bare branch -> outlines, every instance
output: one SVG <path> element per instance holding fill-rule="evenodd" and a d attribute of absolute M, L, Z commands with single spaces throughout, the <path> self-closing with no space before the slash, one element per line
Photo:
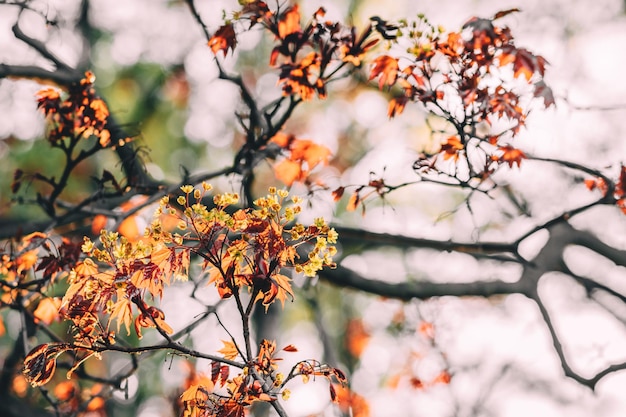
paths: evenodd
<path fill-rule="evenodd" d="M 23 32 L 19 26 L 19 22 L 16 22 L 12 28 L 13 33 L 16 38 L 22 41 L 40 53 L 40 55 L 53 63 L 57 69 L 62 70 L 71 70 L 72 68 L 65 63 L 50 51 L 44 43 L 27 35 Z"/>
<path fill-rule="evenodd" d="M 601 379 L 610 374 L 618 371 L 626 369 L 626 362 L 617 364 L 610 365 L 598 372 L 592 378 L 585 378 L 574 370 L 569 364 L 566 357 L 563 346 L 559 338 L 558 334 L 550 317 L 550 315 L 538 294 L 534 294 L 531 298 L 534 300 L 538 307 L 541 315 L 547 327 L 550 334 L 555 351 L 559 359 L 562 368 L 566 376 L 569 377 L 582 385 L 589 387 L 591 390 L 595 390 L 596 385 Z"/>
<path fill-rule="evenodd" d="M 28 65 L 14 65 L 0 64 L 0 78 L 15 78 L 32 79 L 45 81 L 49 81 L 61 86 L 67 86 L 79 82 L 82 76 L 79 72 L 68 68 L 66 69 L 59 69 L 52 71 L 40 67 Z"/>
<path fill-rule="evenodd" d="M 464 283 L 439 283 L 427 281 L 419 281 L 392 283 L 379 280 L 365 278 L 356 272 L 347 268 L 339 266 L 333 270 L 325 270 L 320 273 L 320 278 L 330 283 L 341 287 L 345 287 L 384 297 L 407 301 L 414 299 L 426 299 L 434 297 L 449 296 L 463 297 L 468 296 L 490 297 L 496 295 L 521 294 L 529 294 L 529 289 L 525 281 L 507 282 L 499 280 L 489 281 L 475 281 Z"/>

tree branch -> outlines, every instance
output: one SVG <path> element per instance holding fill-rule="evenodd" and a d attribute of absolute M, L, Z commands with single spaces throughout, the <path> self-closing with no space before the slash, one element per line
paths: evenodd
<path fill-rule="evenodd" d="M 13 33 L 16 38 L 22 41 L 37 51 L 40 55 L 53 63 L 57 69 L 62 70 L 71 70 L 73 69 L 61 60 L 54 54 L 50 51 L 44 43 L 36 39 L 30 37 L 23 32 L 19 26 L 19 22 L 16 22 L 12 28 Z"/>
<path fill-rule="evenodd" d="M 463 297 L 468 296 L 490 297 L 495 295 L 520 294 L 529 294 L 529 288 L 523 281 L 507 282 L 499 280 L 489 281 L 476 281 L 464 283 L 438 283 L 427 281 L 418 281 L 395 283 L 390 283 L 379 280 L 365 278 L 356 272 L 344 267 L 339 266 L 333 270 L 324 270 L 320 272 L 320 278 L 334 285 L 345 287 L 384 297 L 407 301 L 414 299 L 422 300 L 434 297 L 449 296 Z"/>

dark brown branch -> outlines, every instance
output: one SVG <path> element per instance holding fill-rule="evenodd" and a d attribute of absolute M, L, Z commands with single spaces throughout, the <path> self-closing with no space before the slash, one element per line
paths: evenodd
<path fill-rule="evenodd" d="M 525 281 L 507 282 L 499 280 L 489 281 L 475 281 L 464 283 L 439 283 L 427 281 L 419 281 L 392 283 L 379 280 L 365 278 L 356 272 L 344 267 L 339 266 L 333 270 L 325 270 L 320 273 L 320 278 L 334 285 L 349 288 L 384 297 L 407 301 L 414 299 L 426 299 L 434 297 L 449 296 L 462 297 L 467 296 L 490 297 L 495 295 L 524 294 L 530 293 Z"/>
<path fill-rule="evenodd" d="M 89 350 L 95 352 L 100 352 L 113 351 L 130 354 L 157 351 L 163 351 L 172 350 L 193 357 L 206 359 L 230 365 L 242 369 L 246 366 L 241 363 L 223 358 L 215 355 L 206 354 L 184 346 L 176 342 L 161 343 L 163 344 L 134 347 L 126 347 L 115 345 L 111 345 L 87 348 L 80 346 L 74 347 L 77 349 Z"/>
<path fill-rule="evenodd" d="M 590 378 L 586 378 L 574 371 L 567 360 L 563 347 L 553 323 L 550 317 L 550 315 L 538 294 L 534 294 L 532 298 L 538 306 L 541 315 L 547 327 L 551 337 L 553 345 L 559 359 L 562 368 L 566 376 L 585 386 L 589 387 L 591 390 L 595 390 L 596 385 L 601 379 L 610 374 L 618 371 L 626 369 L 626 362 L 617 364 L 610 365 L 598 372 Z"/>
<path fill-rule="evenodd" d="M 572 229 L 572 243 L 585 247 L 610 260 L 616 264 L 616 265 L 626 267 L 626 250 L 621 250 L 610 246 L 588 231 Z"/>
<path fill-rule="evenodd" d="M 338 226 L 334 226 L 335 230 L 339 233 L 341 243 L 361 244 L 368 247 L 372 247 L 391 246 L 405 248 L 426 248 L 440 251 L 451 252 L 453 251 L 473 255 L 511 254 L 510 261 L 517 262 L 517 249 L 515 244 L 497 242 L 465 243 L 418 238 L 405 236 L 371 232 L 364 230 Z"/>
<path fill-rule="evenodd" d="M 35 80 L 49 81 L 61 86 L 67 86 L 79 82 L 82 76 L 79 72 L 71 69 L 58 69 L 54 71 L 31 65 L 14 65 L 0 64 L 0 78 L 21 78 Z"/>
<path fill-rule="evenodd" d="M 19 23 L 16 22 L 12 28 L 13 33 L 16 38 L 22 41 L 37 51 L 40 55 L 48 60 L 54 64 L 57 69 L 62 70 L 71 70 L 71 67 L 66 64 L 50 51 L 44 43 L 36 39 L 30 37 L 23 32 L 19 26 Z"/>

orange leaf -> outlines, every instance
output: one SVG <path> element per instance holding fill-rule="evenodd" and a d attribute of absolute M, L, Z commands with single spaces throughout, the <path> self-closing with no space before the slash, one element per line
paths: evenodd
<path fill-rule="evenodd" d="M 290 159 L 295 160 L 302 160 L 307 162 L 309 170 L 310 170 L 320 163 L 326 165 L 331 154 L 330 150 L 326 147 L 322 145 L 319 145 L 309 140 L 303 140 L 297 139 L 292 142 L 290 147 L 291 151 L 291 155 Z"/>
<path fill-rule="evenodd" d="M 221 26 L 209 40 L 208 45 L 215 55 L 221 50 L 225 56 L 230 48 L 233 52 L 237 44 L 236 35 L 232 24 L 229 23 Z"/>
<path fill-rule="evenodd" d="M 230 341 L 226 341 L 222 340 L 224 347 L 221 349 L 217 351 L 222 354 L 225 359 L 232 360 L 236 358 L 239 354 L 239 352 L 234 342 Z"/>
<path fill-rule="evenodd" d="M 274 171 L 276 178 L 283 182 L 288 186 L 290 186 L 297 180 L 301 178 L 303 172 L 301 168 L 301 164 L 297 162 L 293 161 L 289 159 L 286 159 L 274 165 Z"/>
<path fill-rule="evenodd" d="M 462 144 L 457 136 L 452 136 L 447 139 L 447 141 L 442 145 L 441 150 L 444 154 L 443 153 L 444 160 L 451 159 L 449 158 L 454 158 L 454 160 L 457 160 L 459 156 L 458 153 L 459 151 L 464 149 L 464 145 Z"/>
<path fill-rule="evenodd" d="M 513 9 L 509 9 L 497 12 L 492 19 L 493 20 L 499 19 L 512 13 L 519 12 L 520 12 L 520 9 L 518 8 L 511 8 Z"/>
<path fill-rule="evenodd" d="M 378 84 L 379 84 L 379 90 L 383 88 L 385 84 L 390 86 L 394 85 L 397 79 L 397 75 L 399 70 L 398 60 L 387 55 L 383 55 L 375 59 L 370 75 L 369 80 L 372 80 L 378 76 L 380 76 Z"/>
<path fill-rule="evenodd" d="M 58 311 L 60 307 L 61 303 L 61 299 L 57 297 L 52 298 L 45 298 L 41 300 L 37 308 L 33 313 L 35 323 L 43 322 L 49 326 L 55 320 L 59 319 L 59 315 Z"/>
<path fill-rule="evenodd" d="M 214 390 L 214 383 L 206 376 L 202 375 L 192 384 L 185 390 L 181 396 L 181 400 L 187 408 L 194 408 L 198 406 L 204 407 L 205 403 L 209 400 L 209 394 Z M 190 414 L 193 415 L 201 415 L 199 414 Z"/>
<path fill-rule="evenodd" d="M 132 318 L 132 306 L 131 302 L 128 298 L 124 297 L 120 297 L 116 303 L 113 306 L 109 321 L 110 322 L 117 318 L 117 331 L 118 333 L 123 323 L 127 330 L 127 335 L 130 335 L 131 324 Z M 141 334 L 142 333 L 138 332 L 138 337 L 141 338 Z"/>
<path fill-rule="evenodd" d="M 584 182 L 585 186 L 591 191 L 593 191 L 596 187 L 597 186 L 596 181 L 595 179 L 588 179 L 584 180 Z"/>
<path fill-rule="evenodd" d="M 355 211 L 360 201 L 360 199 L 359 194 L 356 192 L 351 195 L 346 208 L 347 211 Z"/>
<path fill-rule="evenodd" d="M 409 381 L 409 382 L 414 389 L 423 389 L 424 387 L 424 383 L 419 378 L 415 377 L 411 377 Z"/>
<path fill-rule="evenodd" d="M 290 344 L 290 345 L 285 346 L 282 350 L 288 352 L 296 352 L 299 350 L 296 347 Z"/>
<path fill-rule="evenodd" d="M 78 275 L 83 277 L 87 277 L 92 276 L 98 273 L 98 268 L 96 264 L 89 257 L 82 262 L 76 265 L 75 270 Z"/>
<path fill-rule="evenodd" d="M 507 145 L 505 146 L 499 147 L 499 151 L 503 151 L 502 157 L 501 155 L 498 160 L 502 162 L 506 162 L 511 168 L 515 163 L 519 167 L 521 163 L 521 160 L 526 158 L 526 155 L 520 150 Z"/>
<path fill-rule="evenodd" d="M 282 305 L 284 309 L 284 303 L 288 296 L 289 296 L 292 300 L 294 296 L 292 288 L 290 283 L 291 279 L 286 276 L 279 274 L 272 275 L 273 284 L 272 287 L 276 287 L 277 291 L 276 298 L 281 301 Z"/>
<path fill-rule="evenodd" d="M 354 417 L 368 417 L 371 415 L 369 405 L 366 399 L 362 396 L 349 389 L 350 388 L 344 386 L 331 384 L 331 395 L 335 393 L 335 401 L 341 411 Z"/>
<path fill-rule="evenodd" d="M 62 344 L 50 344 L 46 343 L 37 346 L 28 353 L 24 359 L 24 363 L 23 374 L 32 386 L 41 386 L 49 382 L 53 376 L 56 369 L 56 359 L 60 354 L 68 349 L 68 345 Z"/>
<path fill-rule="evenodd" d="M 388 108 L 388 117 L 391 118 L 402 113 L 406 105 L 408 98 L 404 96 L 394 98 L 390 100 Z"/>
<path fill-rule="evenodd" d="M 333 200 L 336 202 L 340 200 L 344 193 L 345 189 L 344 187 L 339 187 L 332 192 Z"/>
<path fill-rule="evenodd" d="M 296 4 L 291 8 L 283 15 L 278 23 L 278 34 L 281 39 L 285 39 L 289 35 L 294 33 L 301 32 L 299 6 Z"/>
<path fill-rule="evenodd" d="M 361 320 L 355 319 L 348 323 L 346 335 L 348 351 L 355 357 L 360 357 L 363 351 L 367 345 L 370 338 L 370 334 L 366 331 L 364 326 Z"/>
<path fill-rule="evenodd" d="M 279 132 L 270 139 L 270 142 L 277 144 L 279 147 L 284 148 L 288 148 L 291 143 L 295 138 L 293 134 L 287 134 L 280 132 Z"/>

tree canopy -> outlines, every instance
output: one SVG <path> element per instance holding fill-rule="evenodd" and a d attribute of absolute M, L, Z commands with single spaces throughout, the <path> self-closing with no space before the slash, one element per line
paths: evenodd
<path fill-rule="evenodd" d="M 522 10 L 505 7 L 446 28 L 425 14 L 364 15 L 368 2 L 346 2 L 346 9 L 327 4 L 247 0 L 206 4 L 194 1 L 110 3 L 84 0 L 59 4 L 43 1 L 0 1 L 12 50 L 0 62 L 0 90 L 8 118 L 0 139 L 0 339 L 2 415 L 168 415 L 225 417 L 251 415 L 485 415 L 504 410 L 508 390 L 532 391 L 556 403 L 569 403 L 626 376 L 623 279 L 626 247 L 620 232 L 626 224 L 626 169 L 618 151 L 600 141 L 590 146 L 542 138 L 532 121 L 597 111 L 618 112 L 621 106 L 609 100 L 583 107 L 552 85 L 550 57 L 540 45 L 518 42 Z M 573 127 L 558 126 L 563 135 Z"/>

